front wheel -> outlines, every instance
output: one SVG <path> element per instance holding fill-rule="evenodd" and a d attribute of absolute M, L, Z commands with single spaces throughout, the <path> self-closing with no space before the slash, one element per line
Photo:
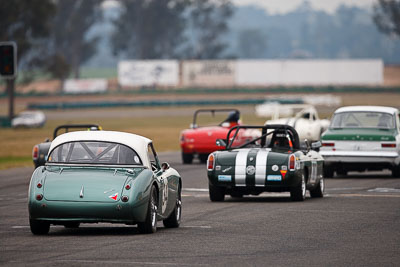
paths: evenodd
<path fill-rule="evenodd" d="M 148 206 L 145 222 L 142 222 L 138 223 L 138 229 L 140 233 L 146 234 L 155 233 L 157 229 L 157 192 L 155 187 L 154 184 L 151 188 L 150 192 L 150 196 Z"/>
<path fill-rule="evenodd" d="M 322 198 L 324 194 L 325 185 L 324 184 L 324 180 L 325 179 L 321 178 L 317 186 L 312 190 L 310 190 L 310 194 L 312 198 Z"/>
<path fill-rule="evenodd" d="M 294 201 L 304 201 L 306 196 L 306 185 L 304 171 L 301 176 L 301 181 L 298 186 L 293 187 L 291 191 L 290 192 L 291 199 Z"/>
<path fill-rule="evenodd" d="M 163 223 L 166 228 L 175 228 L 179 227 L 181 220 L 182 205 L 181 198 L 181 188 L 179 187 L 178 189 L 178 193 L 176 202 L 175 207 L 173 211 L 167 219 L 163 220 Z"/>
<path fill-rule="evenodd" d="M 30 226 L 31 232 L 35 235 L 44 235 L 48 234 L 48 233 L 50 229 L 50 224 L 47 222 L 38 220 L 30 219 L 29 222 L 30 222 Z"/>
<path fill-rule="evenodd" d="M 193 160 L 193 154 L 187 153 L 182 152 L 182 162 L 185 164 L 191 164 Z"/>
<path fill-rule="evenodd" d="M 216 186 L 213 185 L 209 183 L 209 197 L 212 202 L 220 202 L 224 201 L 225 195 L 225 188 L 220 187 Z"/>

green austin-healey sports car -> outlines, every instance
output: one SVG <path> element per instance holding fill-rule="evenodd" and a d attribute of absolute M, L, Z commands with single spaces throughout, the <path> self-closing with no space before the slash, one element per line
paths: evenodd
<path fill-rule="evenodd" d="M 41 166 L 35 169 L 30 182 L 28 199 L 30 227 L 33 234 L 47 234 L 51 224 L 61 224 L 68 228 L 79 227 L 80 223 L 97 223 L 101 222 L 120 223 L 131 225 L 137 224 L 140 233 L 154 233 L 157 228 L 157 221 L 162 219 L 165 227 L 178 227 L 181 219 L 181 193 L 182 183 L 181 178 L 177 171 L 170 167 L 168 163 L 160 163 L 151 140 L 144 137 L 128 133 L 108 131 L 78 131 L 60 135 L 52 141 L 45 166 Z"/>
<path fill-rule="evenodd" d="M 264 126 L 236 126 L 229 131 L 226 139 L 218 139 L 217 142 L 220 146 L 224 146 L 224 150 L 211 153 L 208 158 L 207 165 L 209 184 L 209 195 L 211 201 L 223 201 L 227 193 L 234 197 L 240 197 L 251 194 L 257 195 L 263 192 L 290 192 L 291 199 L 295 201 L 303 201 L 306 196 L 306 190 L 310 191 L 311 197 L 323 197 L 324 191 L 323 166 L 323 159 L 317 151 L 321 145 L 320 141 L 310 144 L 306 141 L 307 146 L 304 150 L 300 149 L 300 141 L 297 132 L 293 127 L 286 125 L 268 125 Z M 239 132 L 247 129 L 261 129 L 262 133 L 260 137 L 255 138 L 235 148 L 235 139 Z"/>

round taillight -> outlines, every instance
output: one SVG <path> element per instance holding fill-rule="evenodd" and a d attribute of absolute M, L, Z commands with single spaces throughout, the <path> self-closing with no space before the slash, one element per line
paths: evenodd
<path fill-rule="evenodd" d="M 37 184 L 37 188 L 42 188 L 42 184 L 40 182 Z"/>
<path fill-rule="evenodd" d="M 36 196 L 36 200 L 40 201 L 41 200 L 43 199 L 43 195 L 41 194 L 37 194 Z"/>
<path fill-rule="evenodd" d="M 122 196 L 121 200 L 124 202 L 127 202 L 129 200 L 128 196 Z"/>
<path fill-rule="evenodd" d="M 129 190 L 131 188 L 130 184 L 127 184 L 125 187 L 126 190 Z"/>

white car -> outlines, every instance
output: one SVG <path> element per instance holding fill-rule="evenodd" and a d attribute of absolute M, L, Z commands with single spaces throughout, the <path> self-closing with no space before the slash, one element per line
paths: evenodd
<path fill-rule="evenodd" d="M 24 111 L 14 118 L 13 118 L 11 123 L 13 128 L 20 127 L 27 127 L 31 128 L 38 127 L 43 127 L 46 121 L 46 118 L 43 112 L 39 111 Z"/>
<path fill-rule="evenodd" d="M 319 119 L 318 113 L 314 107 L 310 105 L 299 104 L 297 105 L 279 105 L 275 107 L 275 111 L 272 115 L 273 120 L 267 120 L 264 125 L 279 124 L 285 124 L 293 127 L 298 132 L 300 140 L 303 141 L 306 139 L 309 141 L 316 141 L 320 140 L 321 134 L 329 127 L 330 121 L 325 119 Z M 297 114 L 293 117 L 279 118 L 279 115 L 282 113 L 287 116 L 294 113 Z M 296 110 L 300 110 L 297 113 Z M 272 105 L 272 110 L 274 108 Z"/>
<path fill-rule="evenodd" d="M 333 177 L 335 170 L 338 175 L 346 175 L 348 171 L 355 171 L 376 170 L 391 169 L 394 177 L 400 177 L 400 132 L 399 113 L 398 109 L 390 107 L 372 106 L 350 106 L 337 109 L 334 113 L 330 127 L 321 137 L 322 143 L 322 147 L 319 152 L 325 158 L 325 163 L 324 167 L 325 177 Z"/>

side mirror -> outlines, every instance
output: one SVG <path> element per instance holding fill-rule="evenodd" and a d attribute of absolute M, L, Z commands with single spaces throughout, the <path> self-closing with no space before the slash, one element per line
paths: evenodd
<path fill-rule="evenodd" d="M 322 148 L 322 144 L 321 141 L 316 141 L 318 142 L 314 142 L 311 144 L 311 148 L 314 150 L 318 151 L 321 146 Z"/>
<path fill-rule="evenodd" d="M 224 139 L 217 139 L 216 141 L 216 145 L 220 147 L 226 147 L 226 144 Z"/>
<path fill-rule="evenodd" d="M 161 167 L 162 171 L 165 171 L 169 169 L 170 167 L 170 165 L 166 162 L 165 162 L 161 164 Z"/>
<path fill-rule="evenodd" d="M 46 142 L 50 142 L 50 140 L 51 139 L 47 138 L 43 141 L 46 143 Z"/>

